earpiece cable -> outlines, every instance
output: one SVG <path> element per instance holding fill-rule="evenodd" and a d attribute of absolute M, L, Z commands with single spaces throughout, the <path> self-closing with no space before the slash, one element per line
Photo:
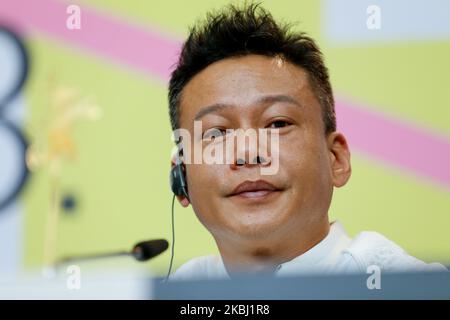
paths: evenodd
<path fill-rule="evenodd" d="M 171 253 L 171 257 L 168 271 L 167 275 L 165 279 L 165 282 L 167 282 L 171 272 L 172 268 L 174 255 L 175 237 L 175 233 L 174 216 L 174 211 L 175 195 L 173 195 L 172 204 L 171 214 L 172 216 L 172 236 Z"/>

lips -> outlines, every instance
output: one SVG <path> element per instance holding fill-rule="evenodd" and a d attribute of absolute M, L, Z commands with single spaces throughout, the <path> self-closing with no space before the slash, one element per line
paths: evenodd
<path fill-rule="evenodd" d="M 280 189 L 275 187 L 274 185 L 264 180 L 250 181 L 247 180 L 237 186 L 232 192 L 229 196 L 238 196 L 248 198 L 259 198 L 264 197 L 276 191 L 280 191 Z"/>

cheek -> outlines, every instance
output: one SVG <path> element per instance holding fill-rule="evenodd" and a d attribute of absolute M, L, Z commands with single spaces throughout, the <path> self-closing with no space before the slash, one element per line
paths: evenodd
<path fill-rule="evenodd" d="M 193 210 L 200 222 L 204 224 L 205 219 L 204 214 L 206 212 L 203 207 L 208 205 L 208 198 L 209 200 L 208 190 L 205 186 L 206 182 L 202 179 L 205 174 L 204 174 L 203 170 L 196 165 L 189 165 L 187 169 L 187 181 L 190 199 L 190 203 L 193 209 Z"/>
<path fill-rule="evenodd" d="M 215 169 L 215 165 L 188 165 L 187 170 L 187 174 L 188 188 L 192 206 L 201 221 L 205 218 L 214 206 L 212 202 L 215 198 L 215 196 L 220 188 L 220 183 L 224 178 L 220 176 L 220 170 Z"/>
<path fill-rule="evenodd" d="M 205 169 L 198 165 L 192 164 L 193 165 L 188 165 L 186 169 L 187 173 L 186 178 L 187 176 L 187 181 L 189 193 L 191 200 L 194 204 L 198 198 L 205 192 L 209 191 L 204 187 L 209 182 L 205 180 L 205 176 L 207 179 L 208 175 L 206 171 L 205 173 Z"/>
<path fill-rule="evenodd" d="M 292 184 L 297 184 L 306 188 L 316 188 L 323 191 L 331 182 L 331 177 L 327 150 L 326 145 L 322 140 L 315 135 L 303 135 L 299 134 L 293 137 L 280 140 L 280 167 L 284 169 L 290 178 Z"/>

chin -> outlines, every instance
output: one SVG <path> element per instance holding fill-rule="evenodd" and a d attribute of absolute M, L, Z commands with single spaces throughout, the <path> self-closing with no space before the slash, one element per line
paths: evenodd
<path fill-rule="evenodd" d="M 253 215 L 256 213 L 253 213 L 249 215 L 247 214 L 248 219 L 236 220 L 229 222 L 229 229 L 233 234 L 242 238 L 255 239 L 259 239 L 264 240 L 281 230 L 286 229 L 282 227 L 287 224 L 286 220 L 281 217 L 277 217 L 277 219 L 267 219 L 266 215 L 264 219 L 259 219 Z M 264 215 L 264 213 L 262 212 L 259 214 Z"/>
<path fill-rule="evenodd" d="M 285 230 L 291 225 L 295 219 L 293 212 L 295 208 L 289 208 L 293 205 L 282 201 L 274 201 L 274 202 L 257 205 L 239 204 L 229 202 L 221 206 L 217 206 L 215 212 L 219 212 L 221 216 L 211 217 L 205 226 L 213 233 L 225 233 L 232 237 L 238 237 L 242 239 L 259 239 L 263 240 L 268 238 L 272 234 L 276 234 Z M 285 210 L 280 210 L 282 208 Z"/>

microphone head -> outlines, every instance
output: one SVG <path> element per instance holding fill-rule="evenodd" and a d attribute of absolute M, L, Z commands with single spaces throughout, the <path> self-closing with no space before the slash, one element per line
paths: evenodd
<path fill-rule="evenodd" d="M 168 247 L 168 241 L 164 239 L 158 239 L 154 240 L 151 240 L 140 242 L 134 246 L 132 250 L 132 254 L 136 260 L 141 261 L 146 261 L 156 256 L 165 251 Z"/>

